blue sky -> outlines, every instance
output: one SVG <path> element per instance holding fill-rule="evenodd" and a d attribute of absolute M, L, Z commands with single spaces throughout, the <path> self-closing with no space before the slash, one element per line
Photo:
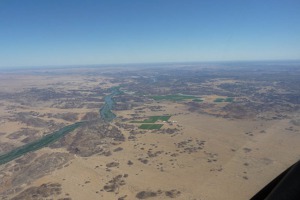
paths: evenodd
<path fill-rule="evenodd" d="M 300 59 L 300 0 L 294 0 L 157 0 L 21 0 L 0 0 L 0 67 L 15 66 L 62 65 L 100 64 L 119 63 L 213 61 L 242 60 L 265 60 Z"/>

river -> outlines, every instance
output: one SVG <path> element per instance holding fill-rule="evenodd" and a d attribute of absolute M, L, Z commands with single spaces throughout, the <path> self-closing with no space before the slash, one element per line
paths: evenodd
<path fill-rule="evenodd" d="M 77 122 L 71 125 L 66 126 L 62 128 L 57 131 L 47 135 L 36 141 L 27 144 L 17 148 L 5 154 L 1 155 L 0 156 L 0 165 L 4 164 L 13 160 L 29 152 L 38 150 L 56 141 L 65 135 L 71 132 L 82 125 L 84 121 L 80 122 Z M 115 102 L 113 98 L 116 95 L 121 94 L 121 92 L 118 87 L 115 87 L 111 88 L 111 92 L 112 93 L 104 97 L 105 103 L 99 110 L 101 118 L 105 121 L 108 122 L 112 121 L 116 116 L 116 115 L 110 110 L 114 108 Z"/>
<path fill-rule="evenodd" d="M 102 119 L 108 122 L 112 121 L 116 116 L 112 111 L 112 110 L 116 103 L 115 102 L 113 98 L 115 96 L 121 94 L 121 90 L 120 92 L 119 87 L 112 87 L 111 90 L 111 94 L 108 95 L 104 97 L 105 104 L 100 108 L 99 112 Z"/>

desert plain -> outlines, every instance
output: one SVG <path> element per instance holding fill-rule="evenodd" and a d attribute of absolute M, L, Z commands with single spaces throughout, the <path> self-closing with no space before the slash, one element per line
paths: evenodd
<path fill-rule="evenodd" d="M 300 159 L 300 66 L 284 64 L 271 67 L 263 64 L 224 66 L 213 65 L 181 64 L 171 65 L 75 67 L 4 70 L 0 72 L 0 199 L 62 199 L 66 200 L 95 199 L 113 199 L 120 200 L 143 199 L 213 200 L 224 199 L 249 199 L 284 170 Z M 31 151 L 20 153 L 14 158 L 5 155 L 17 149 L 25 149 L 67 126 L 79 122 L 83 122 L 79 126 L 43 146 Z"/>

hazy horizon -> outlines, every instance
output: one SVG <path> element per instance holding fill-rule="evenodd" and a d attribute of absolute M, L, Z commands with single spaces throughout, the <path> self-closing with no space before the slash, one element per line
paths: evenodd
<path fill-rule="evenodd" d="M 92 68 L 111 67 L 111 68 L 118 67 L 116 68 L 123 67 L 162 67 L 169 67 L 181 65 L 186 65 L 185 67 L 191 66 L 206 67 L 212 66 L 217 67 L 252 67 L 252 68 L 258 65 L 261 67 L 274 66 L 287 67 L 291 67 L 295 65 L 300 68 L 300 60 L 294 60 L 240 60 L 218 61 L 200 61 L 178 62 L 165 62 L 131 63 L 119 63 L 97 64 L 91 64 L 57 65 L 46 65 L 24 66 L 0 66 L 0 70 L 16 70 L 47 69 L 60 69 L 65 68 L 63 69 L 86 68 Z"/>

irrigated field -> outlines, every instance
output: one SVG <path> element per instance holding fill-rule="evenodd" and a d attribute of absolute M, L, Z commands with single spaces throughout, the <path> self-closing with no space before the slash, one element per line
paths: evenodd
<path fill-rule="evenodd" d="M 150 116 L 149 118 L 142 121 L 131 121 L 131 123 L 154 123 L 158 121 L 158 120 L 163 121 L 167 121 L 169 120 L 171 116 Z"/>
<path fill-rule="evenodd" d="M 196 99 L 198 98 L 194 96 L 184 95 L 162 95 L 158 96 L 152 96 L 153 99 L 158 101 L 161 100 L 179 101 L 187 100 L 192 99 Z"/>
<path fill-rule="evenodd" d="M 164 125 L 162 124 L 143 124 L 139 126 L 140 129 L 155 130 L 161 129 L 160 128 Z"/>
<path fill-rule="evenodd" d="M 221 102 L 233 102 L 234 100 L 234 98 L 229 97 L 227 98 L 218 98 L 213 101 L 216 102 L 218 103 Z"/>

